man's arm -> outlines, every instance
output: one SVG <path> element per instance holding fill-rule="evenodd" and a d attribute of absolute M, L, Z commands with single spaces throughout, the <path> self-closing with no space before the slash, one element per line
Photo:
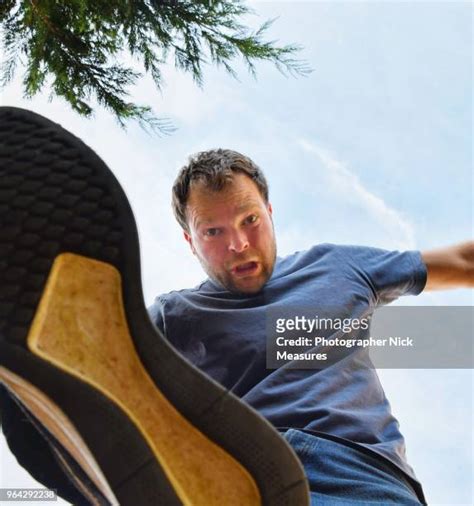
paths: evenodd
<path fill-rule="evenodd" d="M 474 241 L 470 241 L 439 249 L 422 252 L 422 258 L 426 265 L 428 274 L 425 290 L 435 290 L 453 288 L 474 287 Z"/>

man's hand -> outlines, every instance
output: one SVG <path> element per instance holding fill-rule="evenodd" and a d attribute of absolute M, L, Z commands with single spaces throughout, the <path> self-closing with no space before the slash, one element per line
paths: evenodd
<path fill-rule="evenodd" d="M 474 241 L 470 241 L 445 248 L 422 252 L 422 257 L 427 267 L 428 275 L 425 290 L 435 290 L 453 288 L 474 287 Z"/>

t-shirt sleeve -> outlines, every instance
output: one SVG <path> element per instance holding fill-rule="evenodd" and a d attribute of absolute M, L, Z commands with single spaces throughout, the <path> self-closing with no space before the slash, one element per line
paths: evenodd
<path fill-rule="evenodd" d="M 357 246 L 344 246 L 341 250 L 346 259 L 348 265 L 360 278 L 366 282 L 373 292 L 375 305 L 379 306 L 387 304 L 404 295 L 418 295 L 425 287 L 427 276 L 427 270 L 419 251 L 390 251 L 376 248 Z"/>

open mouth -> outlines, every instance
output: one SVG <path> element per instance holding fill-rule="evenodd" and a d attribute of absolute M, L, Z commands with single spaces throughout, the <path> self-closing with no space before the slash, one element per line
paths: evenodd
<path fill-rule="evenodd" d="M 257 270 L 258 266 L 258 263 L 254 261 L 250 261 L 252 262 L 247 262 L 239 265 L 235 267 L 232 270 L 235 275 L 240 276 L 248 275 L 253 273 Z"/>

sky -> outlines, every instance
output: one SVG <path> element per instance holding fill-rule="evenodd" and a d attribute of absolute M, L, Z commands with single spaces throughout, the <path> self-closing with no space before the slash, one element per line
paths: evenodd
<path fill-rule="evenodd" d="M 170 118 L 178 129 L 170 136 L 152 137 L 132 123 L 125 132 L 107 112 L 98 111 L 92 120 L 81 119 L 59 99 L 49 102 L 46 94 L 25 101 L 18 78 L 0 94 L 1 104 L 29 108 L 63 125 L 90 145 L 112 168 L 129 197 L 139 229 L 145 302 L 149 305 L 157 294 L 195 285 L 205 277 L 183 238 L 170 209 L 170 192 L 175 175 L 191 153 L 221 146 L 248 154 L 265 172 L 269 181 L 279 256 L 319 243 L 360 244 L 390 249 L 430 249 L 449 245 L 473 237 L 472 122 L 472 4 L 468 2 L 384 1 L 250 2 L 257 14 L 246 19 L 254 27 L 271 17 L 276 19 L 267 37 L 282 44 L 297 43 L 304 47 L 300 55 L 314 70 L 308 77 L 284 77 L 270 63 L 257 64 L 257 80 L 248 75 L 243 64 L 237 63 L 238 81 L 225 74 L 224 69 L 206 68 L 204 88 L 195 87 L 190 77 L 177 73 L 171 66 L 164 68 L 165 85 L 160 95 L 146 78 L 133 91 L 134 100 L 152 105 L 159 116 Z M 429 504 L 473 504 L 473 370 L 385 369 L 378 372 L 407 443 L 407 457 L 423 485 Z M 399 300 L 398 305 L 473 306 L 472 290 L 459 289 L 446 292 L 432 292 Z M 0 487 L 38 487 L 16 462 L 1 440 Z"/>

